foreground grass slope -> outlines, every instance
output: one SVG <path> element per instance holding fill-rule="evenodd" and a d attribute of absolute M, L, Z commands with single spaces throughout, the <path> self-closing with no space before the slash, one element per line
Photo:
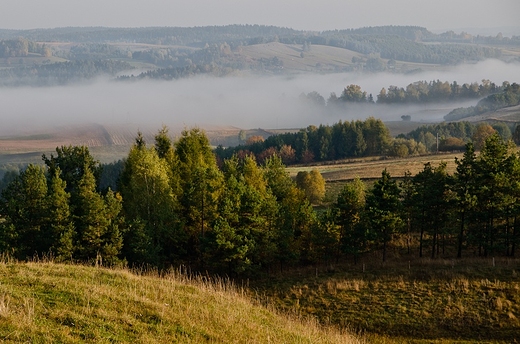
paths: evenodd
<path fill-rule="evenodd" d="M 519 259 L 494 259 L 490 257 L 481 259 L 445 260 L 403 260 L 382 264 L 374 259 L 364 259 L 357 264 L 336 266 L 333 270 L 300 272 L 293 276 L 287 274 L 279 278 L 270 278 L 260 290 L 264 289 L 271 300 L 281 308 L 296 310 L 302 315 L 314 316 L 322 322 L 338 325 L 348 324 L 353 328 L 363 331 L 377 343 L 387 343 L 384 339 L 399 343 L 517 343 L 520 339 L 520 280 L 519 275 L 520 263 Z"/>
<path fill-rule="evenodd" d="M 85 342 L 184 343 L 359 343 L 353 337 L 330 330 L 323 329 L 312 323 L 292 320 L 274 313 L 263 307 L 255 305 L 238 290 L 227 283 L 209 282 L 202 280 L 189 280 L 182 276 L 173 273 L 160 277 L 150 273 L 137 275 L 125 270 L 113 270 L 73 265 L 62 265 L 51 263 L 0 263 L 0 338 L 2 342 L 63 343 Z"/>

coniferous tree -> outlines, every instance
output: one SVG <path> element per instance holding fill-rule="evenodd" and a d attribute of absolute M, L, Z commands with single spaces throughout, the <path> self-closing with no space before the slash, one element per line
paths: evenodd
<path fill-rule="evenodd" d="M 160 159 L 155 148 L 147 148 L 145 143 L 138 138 L 129 153 L 121 178 L 121 189 L 124 213 L 129 225 L 124 236 L 124 252 L 131 263 L 145 263 L 160 265 L 166 261 L 171 261 L 185 254 L 184 243 L 186 239 L 181 227 L 178 200 L 171 188 L 169 174 L 170 167 L 165 159 Z"/>
<path fill-rule="evenodd" d="M 441 163 L 438 167 L 433 167 L 430 163 L 426 163 L 423 170 L 413 177 L 413 184 L 415 188 L 415 192 L 412 201 L 415 205 L 415 218 L 416 222 L 420 228 L 420 239 L 419 256 L 422 257 L 424 244 L 425 234 L 430 234 L 432 247 L 431 258 L 433 258 L 437 255 L 440 248 L 440 238 L 445 235 L 446 228 L 449 218 L 449 190 L 448 186 L 449 180 L 446 171 L 446 163 Z"/>
<path fill-rule="evenodd" d="M 341 233 L 340 242 L 343 253 L 350 254 L 354 256 L 355 263 L 359 255 L 367 246 L 367 236 L 366 227 L 364 221 L 364 211 L 366 203 L 366 188 L 364 183 L 358 177 L 354 181 L 347 183 L 339 194 L 334 205 L 334 209 L 336 213 L 336 223 L 341 227 Z"/>
<path fill-rule="evenodd" d="M 476 203 L 476 190 L 478 189 L 475 178 L 476 156 L 473 144 L 471 142 L 466 144 L 464 154 L 461 160 L 455 159 L 457 167 L 454 176 L 452 188 L 455 194 L 455 202 L 458 215 L 459 227 L 457 243 L 457 258 L 461 258 L 464 243 L 466 240 L 466 236 L 468 223 L 471 218 L 472 212 Z"/>
<path fill-rule="evenodd" d="M 411 252 L 411 245 L 412 223 L 414 216 L 415 205 L 414 203 L 415 193 L 415 189 L 413 184 L 413 180 L 410 171 L 406 171 L 403 179 L 400 184 L 402 202 L 403 220 L 406 227 L 407 245 L 407 253 L 410 254 Z"/>
<path fill-rule="evenodd" d="M 80 258 L 86 260 L 95 260 L 96 264 L 101 263 L 104 261 L 111 263 L 117 261 L 117 256 L 120 252 L 121 246 L 121 236 L 117 229 L 113 227 L 113 222 L 117 208 L 113 203 L 109 209 L 105 200 L 100 194 L 96 192 L 96 182 L 93 174 L 88 167 L 85 166 L 83 176 L 78 183 L 77 206 L 78 208 L 75 215 L 74 220 L 77 233 L 77 251 Z M 110 199 L 111 192 L 107 195 Z"/>
<path fill-rule="evenodd" d="M 248 228 L 243 228 L 241 222 L 241 214 L 242 200 L 245 189 L 243 179 L 239 171 L 238 158 L 234 157 L 225 161 L 223 166 L 224 176 L 224 189 L 218 205 L 218 216 L 213 225 L 213 229 L 209 234 L 207 238 L 208 243 L 205 254 L 208 256 L 208 260 L 213 267 L 218 269 L 224 264 L 228 274 L 243 272 L 250 268 L 253 263 L 250 256 L 254 247 L 254 243 L 250 235 Z"/>
<path fill-rule="evenodd" d="M 86 169 L 89 169 L 93 175 L 96 188 L 97 188 L 101 173 L 101 169 L 98 161 L 95 160 L 90 153 L 88 147 L 84 146 L 62 146 L 56 148 L 56 157 L 52 154 L 48 158 L 44 153 L 42 158 L 49 171 L 49 176 L 54 176 L 59 167 L 60 173 L 60 178 L 66 182 L 66 191 L 71 193 L 72 201 L 74 203 L 78 185 Z"/>
<path fill-rule="evenodd" d="M 222 187 L 222 175 L 217 166 L 216 159 L 213 153 L 208 139 L 205 133 L 197 128 L 183 131 L 180 138 L 174 145 L 175 149 L 176 163 L 173 172 L 179 182 L 179 193 L 178 197 L 184 230 L 188 238 L 187 249 L 189 255 L 203 264 L 204 238 L 211 225 L 217 216 L 217 206 Z"/>
<path fill-rule="evenodd" d="M 317 220 L 311 210 L 310 204 L 302 191 L 298 189 L 295 183 L 288 174 L 281 160 L 278 156 L 273 156 L 265 162 L 264 169 L 268 186 L 275 198 L 277 206 L 276 215 L 273 222 L 277 224 L 274 229 L 274 241 L 276 244 L 276 256 L 282 270 L 285 264 L 297 261 L 299 258 L 310 259 L 311 254 L 309 244 L 312 233 L 313 226 L 317 224 Z"/>
<path fill-rule="evenodd" d="M 51 249 L 55 254 L 58 261 L 70 260 L 73 258 L 74 250 L 75 230 L 71 215 L 69 203 L 70 194 L 66 192 L 66 183 L 60 177 L 60 172 L 58 168 L 50 181 L 49 192 L 47 197 L 48 207 L 48 216 L 49 236 L 51 240 Z"/>
<path fill-rule="evenodd" d="M 398 233 L 402 226 L 402 220 L 400 216 L 401 212 L 400 209 L 401 205 L 400 200 L 400 191 L 396 181 L 391 179 L 390 175 L 386 170 L 383 170 L 381 179 L 376 181 L 366 197 L 367 217 L 370 226 L 369 228 L 375 241 L 382 245 L 383 252 L 382 259 L 386 262 L 388 244 L 392 239 L 395 233 Z"/>
<path fill-rule="evenodd" d="M 4 247 L 12 250 L 19 259 L 23 259 L 38 254 L 46 253 L 49 249 L 48 242 L 45 238 L 47 233 L 45 233 L 46 205 L 47 185 L 44 170 L 41 166 L 29 165 L 26 170 L 21 173 L 18 178 L 12 181 L 2 193 L 2 214 L 5 220 L 2 224 Z"/>
<path fill-rule="evenodd" d="M 513 174 L 514 158 L 510 151 L 508 144 L 496 133 L 487 138 L 476 162 L 476 181 L 480 187 L 476 190 L 477 202 L 477 218 L 478 224 L 474 239 L 478 242 L 479 250 L 480 254 L 487 255 L 496 251 L 499 247 L 499 239 L 501 224 L 504 218 L 504 212 L 511 189 L 511 177 Z"/>

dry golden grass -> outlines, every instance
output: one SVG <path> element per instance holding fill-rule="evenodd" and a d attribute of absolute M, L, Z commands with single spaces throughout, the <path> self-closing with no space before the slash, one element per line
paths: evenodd
<path fill-rule="evenodd" d="M 519 259 L 503 258 L 489 259 L 476 258 L 436 260 L 427 259 L 411 261 L 397 260 L 384 264 L 365 257 L 357 264 L 336 264 L 333 272 L 300 271 L 296 274 L 287 273 L 277 278 L 271 277 L 264 287 L 271 299 L 284 309 L 298 309 L 301 315 L 311 314 L 323 322 L 341 326 L 346 324 L 364 332 L 368 341 L 378 343 L 514 343 L 520 332 L 520 284 L 518 277 Z"/>
<path fill-rule="evenodd" d="M 409 171 L 414 175 L 423 170 L 424 166 L 427 162 L 431 162 L 433 166 L 437 166 L 442 162 L 447 162 L 447 172 L 452 174 L 456 171 L 455 157 L 461 160 L 463 153 L 448 153 L 444 154 L 439 154 L 424 156 L 416 156 L 404 158 L 380 158 L 380 157 L 360 159 L 355 159 L 347 161 L 341 161 L 313 166 L 300 166 L 288 167 L 287 170 L 291 176 L 295 176 L 299 171 L 309 170 L 315 168 L 319 170 L 327 182 L 342 181 L 352 180 L 357 177 L 364 179 L 373 179 L 380 178 L 382 171 L 386 168 L 392 177 L 399 178 L 404 177 L 405 172 Z"/>
<path fill-rule="evenodd" d="M 84 342 L 183 343 L 362 343 L 353 336 L 331 328 L 325 328 L 310 320 L 299 320 L 294 316 L 282 315 L 252 302 L 243 291 L 226 280 L 212 280 L 205 278 L 188 278 L 175 272 L 159 275 L 153 272 L 133 273 L 127 270 L 113 270 L 73 265 L 62 265 L 50 263 L 1 263 L 0 268 L 0 336 L 5 342 L 74 343 Z"/>

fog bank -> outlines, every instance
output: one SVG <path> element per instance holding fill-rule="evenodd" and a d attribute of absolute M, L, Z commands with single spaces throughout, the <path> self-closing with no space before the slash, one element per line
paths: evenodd
<path fill-rule="evenodd" d="M 383 73 L 379 74 L 356 74 L 348 73 L 323 75 L 309 74 L 264 77 L 252 76 L 218 78 L 200 77 L 167 82 L 161 81 L 118 82 L 103 80 L 85 84 L 62 87 L 34 88 L 5 88 L 0 90 L 1 118 L 0 135 L 4 136 L 31 131 L 41 128 L 90 123 L 125 126 L 132 130 L 140 128 L 158 128 L 163 124 L 176 128 L 198 126 L 232 126 L 245 129 L 256 128 L 274 129 L 279 128 L 298 128 L 310 125 L 331 124 L 341 120 L 364 119 L 370 115 L 386 121 L 400 120 L 401 115 L 411 115 L 414 121 L 441 121 L 443 116 L 456 107 L 475 105 L 477 100 L 460 104 L 431 104 L 423 106 L 366 106 L 362 107 L 349 106 L 347 110 L 337 113 L 323 112 L 309 106 L 298 99 L 299 94 L 318 91 L 326 100 L 333 91 L 339 96 L 346 85 L 356 84 L 376 98 L 381 88 L 391 86 L 405 87 L 410 83 L 421 80 L 456 81 L 460 84 L 478 82 L 487 79 L 499 84 L 506 80 L 510 82 L 520 82 L 520 64 L 507 64 L 497 61 L 490 60 L 481 63 L 409 75 Z"/>

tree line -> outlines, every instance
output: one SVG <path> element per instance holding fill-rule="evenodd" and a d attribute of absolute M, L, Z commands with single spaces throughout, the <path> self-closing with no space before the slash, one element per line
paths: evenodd
<path fill-rule="evenodd" d="M 0 58 L 23 57 L 27 56 L 31 53 L 39 54 L 45 57 L 48 57 L 52 55 L 52 52 L 50 48 L 44 44 L 39 44 L 35 42 L 22 38 L 18 38 L 16 39 L 4 40 L 0 40 Z"/>
<path fill-rule="evenodd" d="M 402 157 L 420 155 L 440 151 L 463 151 L 466 143 L 471 141 L 479 149 L 483 146 L 485 139 L 490 135 L 496 132 L 505 140 L 513 139 L 520 144 L 520 130 L 518 126 L 512 127 L 500 122 L 490 124 L 486 123 L 475 124 L 468 122 L 458 122 L 431 124 L 421 126 L 407 134 L 400 134 L 396 138 L 392 138 L 386 125 L 379 119 L 369 118 L 364 121 L 340 121 L 332 125 L 309 126 L 296 132 L 290 132 L 272 135 L 265 139 L 261 136 L 239 137 L 242 143 L 237 146 L 225 148 L 221 146 L 216 148 L 215 153 L 220 161 L 227 159 L 234 155 L 241 156 L 253 154 L 259 163 L 274 155 L 279 156 L 286 165 L 301 164 L 363 157 L 368 156 L 381 156 Z"/>
<path fill-rule="evenodd" d="M 295 133 L 285 133 L 270 136 L 266 139 L 255 136 L 248 138 L 245 144 L 229 148 L 218 147 L 215 152 L 218 158 L 222 160 L 229 158 L 235 154 L 239 156 L 254 154 L 258 161 L 262 161 L 271 156 L 279 155 L 285 164 L 304 163 L 343 159 L 347 158 L 380 155 L 386 154 L 393 141 L 388 129 L 381 120 L 371 117 L 364 121 L 340 121 L 332 126 L 326 125 L 314 126 L 312 125 Z M 412 140 L 404 140 L 404 144 L 412 150 L 405 153 L 418 154 L 425 153 L 426 149 Z"/>
<path fill-rule="evenodd" d="M 166 127 L 156 134 L 154 145 L 148 145 L 139 134 L 124 163 L 115 190 L 100 188 L 101 165 L 91 157 L 87 147 L 58 147 L 55 155 L 43 156 L 44 166 L 30 165 L 9 182 L 1 194 L 0 250 L 21 259 L 47 254 L 61 261 L 83 261 L 107 264 L 146 264 L 162 267 L 185 263 L 194 269 L 231 274 L 248 274 L 302 264 L 329 262 L 353 256 L 356 260 L 365 252 L 379 250 L 384 261 L 395 237 L 406 238 L 410 255 L 421 257 L 427 254 L 434 258 L 454 252 L 458 255 L 514 255 L 520 238 L 518 229 L 520 161 L 512 145 L 496 134 L 489 136 L 478 157 L 469 142 L 463 158 L 457 161 L 457 171 L 449 176 L 444 163 L 437 166 L 426 164 L 423 171 L 412 177 L 408 172 L 399 182 L 384 170 L 381 178 L 370 187 L 358 179 L 347 183 L 332 204 L 323 211 L 313 207 L 311 202 L 320 204 L 324 193 L 324 181 L 318 171 L 298 174 L 297 181 L 291 179 L 277 154 L 259 164 L 252 155 L 232 156 L 219 167 L 204 132 L 197 129 L 186 130 L 175 143 L 169 137 Z M 418 236 L 418 249 L 412 244 L 412 233 Z"/>
<path fill-rule="evenodd" d="M 134 69 L 129 63 L 116 60 L 72 60 L 74 61 L 60 62 L 38 65 L 28 65 L 15 68 L 4 69 L 0 70 L 0 86 L 25 86 L 29 85 L 38 86 L 44 86 L 63 85 L 84 80 L 88 80 L 97 77 L 107 75 L 114 77 L 118 73 L 124 71 Z"/>
<path fill-rule="evenodd" d="M 286 165 L 303 164 L 368 156 L 380 155 L 394 157 L 402 157 L 427 154 L 434 152 L 445 152 L 464 151 L 466 143 L 471 142 L 478 150 L 482 147 L 487 137 L 494 133 L 498 133 L 502 139 L 507 141 L 512 139 L 516 144 L 520 144 L 520 126 L 515 124 L 507 124 L 503 122 L 482 123 L 462 122 L 445 122 L 423 125 L 406 134 L 400 134 L 395 138 L 390 137 L 388 129 L 385 124 L 369 117 L 366 121 L 339 122 L 332 125 L 310 126 L 297 132 L 271 135 L 267 138 L 257 135 L 247 137 L 246 131 L 241 131 L 238 138 L 241 145 L 226 148 L 219 146 L 215 149 L 215 153 L 220 161 L 230 157 L 234 154 L 241 156 L 253 154 L 259 162 L 275 154 L 279 156 Z M 366 140 L 372 141 L 367 146 Z M 369 152 L 366 147 L 371 147 Z"/>
<path fill-rule="evenodd" d="M 186 131 L 174 145 L 164 129 L 157 134 L 154 145 L 148 146 L 139 134 L 124 163 L 115 192 L 110 188 L 102 191 L 99 187 L 102 170 L 85 147 L 61 147 L 56 149 L 56 156 L 42 156 L 46 167 L 30 165 L 4 188 L 0 204 L 1 218 L 0 242 L 1 250 L 22 259 L 35 255 L 50 254 L 60 261 L 77 260 L 115 264 L 122 261 L 132 264 L 148 264 L 161 267 L 184 263 L 196 268 L 235 273 L 265 269 L 276 263 L 285 264 L 293 263 L 307 254 L 309 228 L 315 221 L 315 214 L 304 193 L 288 175 L 280 159 L 273 156 L 260 167 L 252 156 L 228 159 L 220 169 L 205 133 L 197 129 Z"/>
<path fill-rule="evenodd" d="M 513 137 L 513 131 L 520 130 L 517 125 L 511 126 L 503 122 L 485 123 L 474 124 L 473 122 L 445 122 L 420 126 L 407 134 L 400 134 L 396 138 L 412 139 L 419 143 L 423 143 L 429 152 L 464 151 L 466 142 L 472 142 L 474 146 L 478 149 L 482 147 L 487 137 L 495 132 L 499 134 L 502 139 L 507 140 L 513 139 L 515 143 L 520 144 L 520 137 Z"/>
<path fill-rule="evenodd" d="M 517 93 L 518 86 L 515 82 L 511 85 L 505 80 L 501 86 L 499 86 L 489 80 L 483 80 L 480 84 L 476 82 L 460 84 L 455 81 L 451 83 L 447 81 L 434 80 L 429 82 L 425 81 L 418 81 L 410 84 L 405 88 L 391 85 L 387 88 L 382 88 L 376 98 L 362 89 L 361 86 L 353 84 L 346 86 L 338 97 L 334 91 L 325 102 L 325 98 L 316 91 L 301 94 L 300 98 L 315 106 L 324 107 L 336 107 L 346 105 L 350 103 L 373 104 L 419 104 L 439 102 L 445 102 L 475 99 L 487 97 L 482 103 L 496 103 L 499 107 L 507 103 L 511 103 L 512 95 Z M 452 120 L 461 118 L 454 118 L 448 117 Z"/>
<path fill-rule="evenodd" d="M 488 137 L 479 155 L 476 154 L 472 143 L 468 143 L 462 160 L 456 159 L 457 170 L 452 176 L 447 172 L 445 163 L 434 166 L 430 163 L 425 164 L 424 169 L 414 176 L 407 172 L 399 182 L 391 177 L 385 169 L 381 178 L 369 189 L 358 179 L 346 184 L 324 217 L 329 228 L 336 231 L 335 252 L 340 256 L 347 253 L 356 259 L 363 253 L 378 248 L 382 254 L 382 261 L 386 260 L 390 243 L 397 237 L 402 238 L 406 245 L 407 253 L 421 257 L 428 256 L 432 258 L 451 256 L 461 258 L 464 254 L 474 256 L 486 256 L 493 255 L 514 256 L 520 242 L 520 233 L 518 225 L 519 209 L 519 190 L 517 184 L 520 177 L 520 162 L 515 145 L 505 141 L 496 133 Z M 411 245 L 415 240 L 418 245 Z"/>

